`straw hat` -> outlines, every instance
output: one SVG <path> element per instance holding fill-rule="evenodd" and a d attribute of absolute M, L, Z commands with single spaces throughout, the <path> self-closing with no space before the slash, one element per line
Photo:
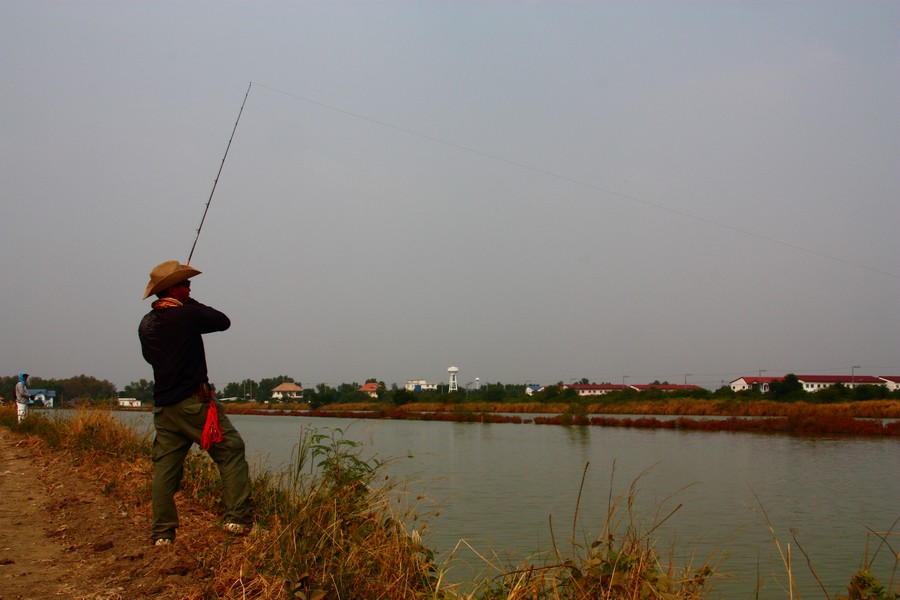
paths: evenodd
<path fill-rule="evenodd" d="M 173 260 L 164 262 L 153 268 L 150 272 L 150 280 L 145 291 L 144 299 L 165 290 L 174 285 L 184 281 L 201 273 L 202 272 L 190 266 L 181 264 L 177 261 Z"/>

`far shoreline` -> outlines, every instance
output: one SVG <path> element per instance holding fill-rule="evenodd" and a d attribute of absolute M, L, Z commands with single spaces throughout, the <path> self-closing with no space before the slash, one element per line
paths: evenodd
<path fill-rule="evenodd" d="M 877 400 L 827 404 L 800 402 L 783 403 L 763 400 L 751 401 L 678 400 L 577 403 L 461 403 L 455 404 L 417 403 L 395 406 L 382 402 L 333 404 L 312 409 L 289 404 L 226 403 L 225 410 L 234 415 L 290 416 L 300 417 L 435 421 L 480 423 L 620 427 L 651 429 L 672 429 L 717 432 L 743 432 L 806 435 L 827 435 L 885 437 L 900 437 L 900 400 Z M 145 411 L 149 408 L 119 408 L 125 411 Z"/>
<path fill-rule="evenodd" d="M 255 402 L 225 403 L 226 409 L 233 414 L 259 414 L 359 412 L 397 411 L 411 413 L 456 413 L 523 414 L 635 415 L 755 417 L 784 417 L 802 414 L 815 414 L 824 416 L 878 419 L 900 419 L 900 400 L 873 400 L 827 404 L 804 402 L 776 402 L 767 400 L 727 401 L 677 399 L 678 400 L 593 402 L 587 403 L 550 403 L 528 402 L 494 403 L 475 402 L 469 403 L 434 403 L 418 402 L 395 406 L 380 402 L 362 402 L 325 405 L 317 408 L 300 408 L 301 404 L 260 404 Z"/>

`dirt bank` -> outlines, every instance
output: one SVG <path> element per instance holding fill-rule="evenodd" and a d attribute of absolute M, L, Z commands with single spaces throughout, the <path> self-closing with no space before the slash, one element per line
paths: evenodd
<path fill-rule="evenodd" d="M 47 457 L 38 444 L 19 440 L 8 432 L 0 428 L 0 600 L 60 598 L 81 599 L 102 599 L 179 598 L 182 585 L 196 580 L 196 562 L 175 545 L 169 548 L 153 548 L 148 539 L 148 517 L 132 513 L 113 499 L 103 494 L 98 484 L 83 477 L 65 457 Z"/>

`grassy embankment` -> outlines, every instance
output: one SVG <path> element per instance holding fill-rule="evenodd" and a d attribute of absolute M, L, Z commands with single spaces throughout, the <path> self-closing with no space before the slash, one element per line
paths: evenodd
<path fill-rule="evenodd" d="M 290 468 L 283 472 L 265 471 L 255 477 L 253 484 L 259 527 L 247 537 L 226 540 L 216 522 L 221 513 L 218 474 L 204 453 L 192 453 L 187 461 L 184 481 L 178 500 L 184 524 L 178 542 L 199 562 L 203 575 L 181 590 L 183 598 L 295 598 L 324 600 L 334 598 L 384 598 L 393 600 L 586 599 L 664 598 L 671 600 L 707 598 L 714 587 L 716 563 L 711 559 L 683 566 L 674 565 L 658 553 L 651 535 L 666 515 L 641 530 L 632 511 L 635 489 L 610 501 L 607 518 L 595 540 L 571 540 L 553 547 L 515 567 L 497 564 L 494 577 L 465 586 L 449 585 L 441 578 L 445 568 L 420 541 L 428 525 L 416 514 L 418 498 L 410 498 L 396 481 L 385 477 L 381 463 L 360 461 L 355 443 L 342 439 L 337 431 L 326 434 L 312 432 L 302 439 Z M 49 457 L 62 457 L 131 510 L 147 520 L 149 533 L 150 442 L 103 411 L 85 411 L 72 418 L 53 420 L 34 414 L 22 425 L 16 425 L 14 408 L 0 409 L 0 424 L 27 440 L 32 449 Z M 849 598 L 896 600 L 894 577 L 885 588 L 865 570 L 852 576 Z"/>

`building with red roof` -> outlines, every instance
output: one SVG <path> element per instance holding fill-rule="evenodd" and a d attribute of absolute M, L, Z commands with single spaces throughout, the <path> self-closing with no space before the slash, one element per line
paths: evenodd
<path fill-rule="evenodd" d="M 359 388 L 358 391 L 367 395 L 372 398 L 378 398 L 378 392 L 382 387 L 379 383 L 375 382 L 368 382 Z"/>
<path fill-rule="evenodd" d="M 745 376 L 732 381 L 730 384 L 731 389 L 736 392 L 754 389 L 764 393 L 769 392 L 771 382 L 784 380 L 780 377 Z"/>

